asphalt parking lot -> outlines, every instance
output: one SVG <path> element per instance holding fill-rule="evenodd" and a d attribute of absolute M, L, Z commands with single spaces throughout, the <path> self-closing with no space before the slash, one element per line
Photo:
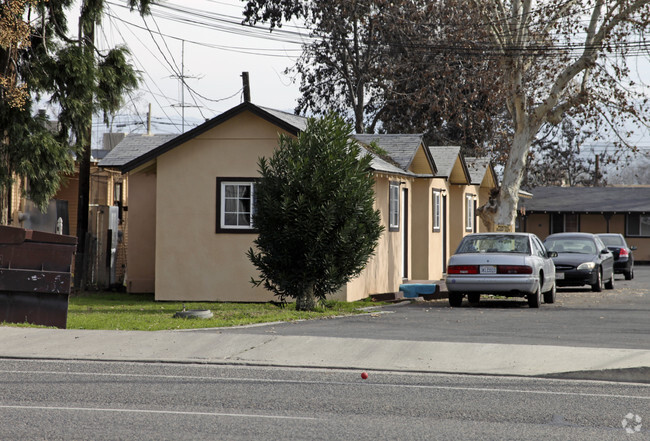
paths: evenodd
<path fill-rule="evenodd" d="M 614 289 L 595 293 L 589 287 L 558 289 L 556 304 L 544 304 L 538 309 L 530 309 L 525 299 L 482 298 L 478 306 L 471 306 L 465 301 L 461 307 L 451 308 L 447 300 L 402 302 L 362 316 L 273 324 L 255 327 L 226 329 L 220 332 L 382 339 L 394 340 L 513 344 L 552 345 L 607 348 L 650 349 L 650 266 L 637 266 L 634 280 L 626 281 L 622 275 L 617 275 Z"/>

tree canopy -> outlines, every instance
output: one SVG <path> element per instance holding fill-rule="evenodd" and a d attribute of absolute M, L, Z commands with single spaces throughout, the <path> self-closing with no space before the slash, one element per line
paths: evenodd
<path fill-rule="evenodd" d="M 345 51 L 320 52 L 328 45 L 341 41 L 368 41 L 366 47 L 380 54 L 378 70 L 355 84 L 373 84 L 365 90 L 376 104 L 368 109 L 381 117 L 385 128 L 394 131 L 424 131 L 441 142 L 483 147 L 504 163 L 502 184 L 491 216 L 492 224 L 512 228 L 522 181 L 532 142 L 569 116 L 600 137 L 618 136 L 619 144 L 624 145 L 629 124 L 649 125 L 648 99 L 630 78 L 629 57 L 641 54 L 645 34 L 650 26 L 650 0 L 483 0 L 427 2 L 418 0 L 356 0 L 349 2 L 375 12 L 368 20 L 349 21 L 362 24 L 371 22 L 387 32 L 359 32 L 361 39 L 342 33 L 350 31 L 350 26 L 334 26 L 335 22 L 346 22 L 346 17 L 333 16 L 329 27 L 322 21 L 310 19 L 327 9 L 328 0 L 248 0 L 245 11 L 245 22 L 252 24 L 263 22 L 275 27 L 292 18 L 306 18 L 306 24 L 325 31 L 321 46 L 314 43 L 309 60 L 318 63 L 313 67 L 298 63 L 298 72 L 307 72 L 307 82 L 302 84 L 303 98 L 302 109 L 326 111 L 334 96 L 320 97 L 324 90 L 311 85 L 342 77 L 341 73 L 350 60 Z M 338 94 L 338 105 L 352 110 L 352 97 Z M 308 72 L 319 72 L 321 64 L 325 66 L 322 77 Z M 324 58 L 336 58 L 337 64 L 323 62 Z M 332 39 L 333 31 L 342 35 Z"/>
<path fill-rule="evenodd" d="M 92 114 L 103 112 L 105 118 L 121 106 L 123 94 L 135 88 L 139 79 L 128 61 L 129 52 L 121 46 L 101 53 L 93 44 L 92 35 L 95 23 L 100 21 L 104 6 L 104 0 L 85 0 L 80 4 L 79 27 L 80 35 L 75 35 L 68 30 L 67 16 L 74 4 L 67 0 L 9 0 L 0 4 L 0 127 L 4 128 L 1 145 L 3 164 L 0 174 L 0 190 L 7 191 L 16 176 L 28 181 L 27 196 L 43 208 L 59 188 L 63 175 L 71 171 L 73 154 L 82 159 L 89 156 Z M 42 116 L 34 115 L 32 100 L 46 96 L 59 111 L 57 128 L 48 126 Z M 150 0 L 131 0 L 129 4 L 143 13 L 148 10 Z M 9 219 L 3 209 L 5 223 Z"/>
<path fill-rule="evenodd" d="M 17 72 L 15 60 L 17 60 L 19 51 L 30 47 L 30 30 L 28 24 L 23 20 L 23 16 L 26 0 L 8 0 L 0 3 L 0 101 L 4 103 L 11 108 L 23 108 L 29 98 L 25 85 L 17 82 Z"/>
<path fill-rule="evenodd" d="M 370 167 L 370 154 L 361 155 L 361 148 L 349 136 L 352 128 L 339 117 L 330 115 L 320 119 L 309 119 L 306 129 L 295 138 L 285 135 L 280 136 L 278 148 L 271 158 L 261 158 L 258 163 L 261 178 L 254 188 L 255 195 L 254 224 L 259 233 L 248 253 L 248 257 L 260 273 L 260 279 L 253 283 L 263 286 L 284 301 L 288 298 L 295 299 L 297 308 L 306 310 L 313 309 L 317 300 L 323 300 L 361 272 L 372 255 L 382 231 L 379 211 L 374 209 L 374 181 Z"/>
<path fill-rule="evenodd" d="M 648 126 L 647 99 L 631 86 L 627 61 L 650 26 L 650 0 L 583 0 L 538 2 L 531 0 L 497 0 L 486 2 L 470 0 L 482 24 L 489 29 L 489 39 L 485 42 L 498 60 L 506 93 L 506 101 L 513 132 L 513 140 L 503 174 L 501 189 L 496 203 L 497 209 L 493 219 L 496 224 L 513 227 L 519 193 L 531 144 L 545 127 L 560 124 L 566 116 L 571 116 L 602 135 L 611 130 L 620 133 L 626 121 Z"/>
<path fill-rule="evenodd" d="M 559 126 L 555 126 L 543 137 L 536 139 L 531 148 L 527 162 L 527 167 L 522 184 L 522 189 L 529 191 L 535 187 L 546 186 L 603 186 L 607 185 L 605 170 L 608 164 L 615 162 L 613 156 L 606 152 L 595 154 L 585 149 L 584 142 L 590 134 L 581 130 L 571 118 L 565 118 Z"/>
<path fill-rule="evenodd" d="M 25 19 L 27 9 L 42 6 L 36 2 L 30 2 L 23 0 L 9 0 L 0 4 L 0 129 L 0 156 L 2 163 L 0 167 L 0 209 L 0 223 L 8 223 L 11 218 L 10 190 L 16 176 L 22 179 L 28 179 L 27 196 L 42 208 L 47 205 L 50 198 L 58 189 L 64 174 L 72 170 L 72 159 L 68 147 L 48 125 L 44 115 L 33 115 L 31 95 L 35 89 L 36 77 L 42 77 L 47 74 L 36 69 L 32 70 L 31 61 L 37 57 L 38 35 Z"/>
<path fill-rule="evenodd" d="M 357 133 L 423 133 L 427 142 L 438 145 L 450 144 L 461 145 L 465 153 L 480 154 L 487 149 L 501 151 L 508 134 L 503 121 L 505 106 L 499 87 L 499 74 L 493 59 L 480 56 L 481 50 L 472 42 L 480 31 L 470 25 L 476 22 L 470 9 L 451 1 L 432 2 L 424 0 L 393 1 L 385 0 L 335 0 L 310 2 L 281 2 L 249 1 L 245 13 L 248 23 L 266 22 L 273 28 L 289 18 L 303 18 L 311 31 L 311 42 L 303 46 L 304 53 L 290 71 L 299 73 L 302 96 L 296 110 L 300 113 L 324 114 L 332 110 L 350 118 Z"/>

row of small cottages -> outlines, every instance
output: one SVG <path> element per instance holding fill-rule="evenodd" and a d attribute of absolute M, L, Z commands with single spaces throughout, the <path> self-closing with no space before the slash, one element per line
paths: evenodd
<path fill-rule="evenodd" d="M 127 272 L 125 282 L 128 292 L 154 292 L 157 300 L 258 302 L 272 300 L 272 294 L 260 287 L 254 288 L 250 281 L 257 273 L 245 254 L 255 238 L 255 232 L 250 223 L 250 213 L 226 213 L 226 200 L 236 193 L 237 206 L 248 206 L 250 191 L 258 174 L 258 158 L 271 156 L 277 147 L 279 133 L 295 136 L 307 126 L 305 118 L 246 102 L 179 136 L 129 135 L 99 163 L 100 167 L 119 170 L 126 175 L 128 222 Z M 404 280 L 437 280 L 442 279 L 448 257 L 464 235 L 482 228 L 476 221 L 475 209 L 486 201 L 498 180 L 488 160 L 462 157 L 459 147 L 427 147 L 419 135 L 353 135 L 362 146 L 374 142 L 389 155 L 383 157 L 373 154 L 372 167 L 375 181 L 376 205 L 385 228 L 374 255 L 361 275 L 342 288 L 336 297 L 350 302 L 376 294 L 397 292 Z"/>

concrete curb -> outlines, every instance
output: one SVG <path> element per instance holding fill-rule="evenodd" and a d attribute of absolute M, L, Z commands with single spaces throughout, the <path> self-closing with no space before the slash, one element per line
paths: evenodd
<path fill-rule="evenodd" d="M 512 345 L 363 339 L 245 334 L 214 332 L 162 331 L 95 331 L 0 327 L 0 358 L 194 363 L 349 369 L 404 372 L 469 374 L 588 379 L 640 382 L 650 371 L 650 350 L 530 345 Z"/>

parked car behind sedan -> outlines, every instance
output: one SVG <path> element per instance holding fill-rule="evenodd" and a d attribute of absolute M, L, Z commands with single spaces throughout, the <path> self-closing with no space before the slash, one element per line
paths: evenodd
<path fill-rule="evenodd" d="M 447 269 L 446 285 L 449 293 L 450 306 L 460 306 L 466 294 L 471 305 L 479 303 L 481 294 L 497 294 L 509 297 L 526 297 L 530 307 L 539 308 L 543 293 L 544 303 L 554 303 L 556 295 L 555 280 L 555 267 L 543 244 L 536 235 L 529 233 L 477 233 L 465 236 L 450 259 Z"/>
<path fill-rule="evenodd" d="M 614 273 L 623 273 L 626 280 L 632 280 L 634 276 L 634 260 L 633 251 L 637 249 L 635 246 L 628 246 L 623 235 L 614 233 L 604 233 L 597 235 L 614 255 Z"/>
<path fill-rule="evenodd" d="M 550 235 L 544 240 L 544 244 L 549 251 L 557 252 L 557 257 L 553 257 L 556 270 L 556 283 L 557 287 L 568 286 L 579 286 L 590 285 L 593 291 L 600 292 L 603 288 L 603 281 L 606 289 L 614 289 L 614 259 L 613 255 L 597 235 L 589 233 L 558 233 Z"/>

